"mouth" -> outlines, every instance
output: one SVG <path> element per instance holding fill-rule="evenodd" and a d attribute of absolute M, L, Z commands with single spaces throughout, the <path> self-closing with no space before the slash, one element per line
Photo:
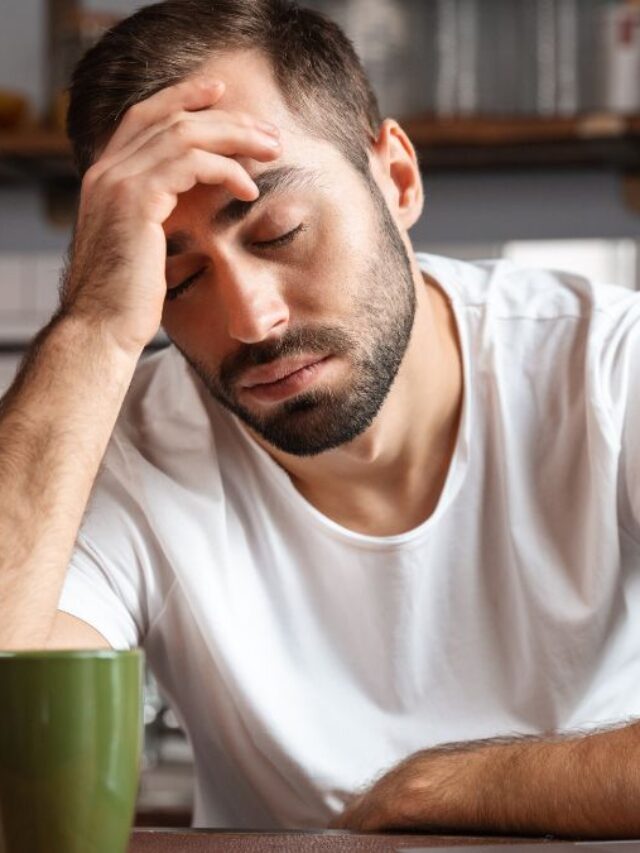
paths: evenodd
<path fill-rule="evenodd" d="M 279 402 L 308 388 L 323 372 L 332 356 L 321 357 L 315 356 L 290 360 L 285 360 L 261 367 L 251 371 L 245 376 L 241 384 L 242 392 L 257 401 L 264 402 Z"/>

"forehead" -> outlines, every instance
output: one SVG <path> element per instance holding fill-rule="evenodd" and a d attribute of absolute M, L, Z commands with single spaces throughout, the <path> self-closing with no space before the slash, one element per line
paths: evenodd
<path fill-rule="evenodd" d="M 225 83 L 225 91 L 214 108 L 226 111 L 248 113 L 258 119 L 270 122 L 278 127 L 282 144 L 282 156 L 276 162 L 264 163 L 237 157 L 253 177 L 272 166 L 283 163 L 300 165 L 313 164 L 316 169 L 327 170 L 333 174 L 341 168 L 341 156 L 335 147 L 325 140 L 313 136 L 301 124 L 297 115 L 289 110 L 281 93 L 270 60 L 257 48 L 226 51 L 206 61 L 198 70 L 198 74 L 221 80 Z"/>
<path fill-rule="evenodd" d="M 198 70 L 198 74 L 223 81 L 225 85 L 224 93 L 216 103 L 215 108 L 230 112 L 248 113 L 255 118 L 275 124 L 280 130 L 283 142 L 287 141 L 289 145 L 309 145 L 315 141 L 301 125 L 296 115 L 289 110 L 277 84 L 270 61 L 259 50 L 249 50 L 227 51 L 205 62 Z"/>
<path fill-rule="evenodd" d="M 226 52 L 209 60 L 200 67 L 196 73 L 225 81 L 225 91 L 213 109 L 251 114 L 255 118 L 271 122 L 279 128 L 282 151 L 277 159 L 263 162 L 240 156 L 235 157 L 253 178 L 279 167 L 291 167 L 313 172 L 316 178 L 315 189 L 330 191 L 336 184 L 343 189 L 349 177 L 347 163 L 336 148 L 328 142 L 310 135 L 285 104 L 268 59 L 258 50 L 239 50 Z M 165 231 L 195 227 L 197 207 L 190 202 L 201 202 L 214 209 L 221 208 L 233 198 L 228 191 L 219 187 L 197 185 L 181 197 L 181 201 L 165 225 Z"/>

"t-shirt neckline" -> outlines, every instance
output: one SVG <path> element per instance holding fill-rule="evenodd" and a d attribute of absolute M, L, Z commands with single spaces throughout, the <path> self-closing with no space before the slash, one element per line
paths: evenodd
<path fill-rule="evenodd" d="M 243 440 L 270 478 L 276 483 L 294 511 L 305 516 L 317 527 L 333 538 L 368 549 L 383 550 L 419 545 L 443 516 L 458 493 L 469 464 L 471 406 L 469 343 L 466 325 L 462 316 L 463 311 L 453 282 L 445 280 L 452 270 L 445 269 L 446 259 L 418 252 L 416 257 L 422 271 L 426 272 L 434 278 L 448 299 L 452 308 L 462 355 L 463 397 L 462 409 L 456 442 L 443 488 L 435 508 L 429 517 L 413 528 L 403 533 L 386 536 L 377 536 L 354 531 L 342 525 L 325 515 L 306 499 L 295 487 L 288 474 L 250 435 L 236 416 L 226 412 L 234 420 Z"/>

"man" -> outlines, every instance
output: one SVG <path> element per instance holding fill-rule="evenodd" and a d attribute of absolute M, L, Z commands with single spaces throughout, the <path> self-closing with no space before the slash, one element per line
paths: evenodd
<path fill-rule="evenodd" d="M 334 24 L 281 0 L 172 0 L 142 10 L 116 27 L 81 61 L 72 88 L 69 127 L 83 180 L 78 217 L 59 313 L 40 335 L 2 407 L 0 421 L 0 643 L 4 648 L 144 645 L 153 669 L 193 741 L 197 772 L 196 825 L 389 828 L 622 836 L 640 833 L 640 728 L 629 720 L 640 712 L 640 510 L 634 434 L 640 400 L 634 375 L 640 306 L 637 295 L 568 275 L 517 269 L 506 262 L 469 264 L 414 253 L 407 232 L 423 211 L 421 175 L 411 143 L 395 120 L 382 120 L 352 47 Z M 134 367 L 161 321 L 175 346 Z"/>

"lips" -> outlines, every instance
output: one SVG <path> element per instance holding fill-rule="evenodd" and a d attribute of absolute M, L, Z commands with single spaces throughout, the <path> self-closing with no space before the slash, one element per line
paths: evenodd
<path fill-rule="evenodd" d="M 267 385 L 280 381 L 302 369 L 322 361 L 326 356 L 313 356 L 300 357 L 295 359 L 283 359 L 273 363 L 249 370 L 245 375 L 241 383 L 241 387 L 245 389 L 251 389 L 261 385 Z"/>
<path fill-rule="evenodd" d="M 250 386 L 241 388 L 241 392 L 251 401 L 251 405 L 271 405 L 282 402 L 308 390 L 322 378 L 326 378 L 336 360 L 331 355 L 323 358 L 311 360 L 310 358 L 291 360 L 270 366 L 269 373 L 263 367 L 259 373 L 253 371 L 247 380 L 255 383 Z M 255 382 L 257 377 L 271 381 Z"/>

